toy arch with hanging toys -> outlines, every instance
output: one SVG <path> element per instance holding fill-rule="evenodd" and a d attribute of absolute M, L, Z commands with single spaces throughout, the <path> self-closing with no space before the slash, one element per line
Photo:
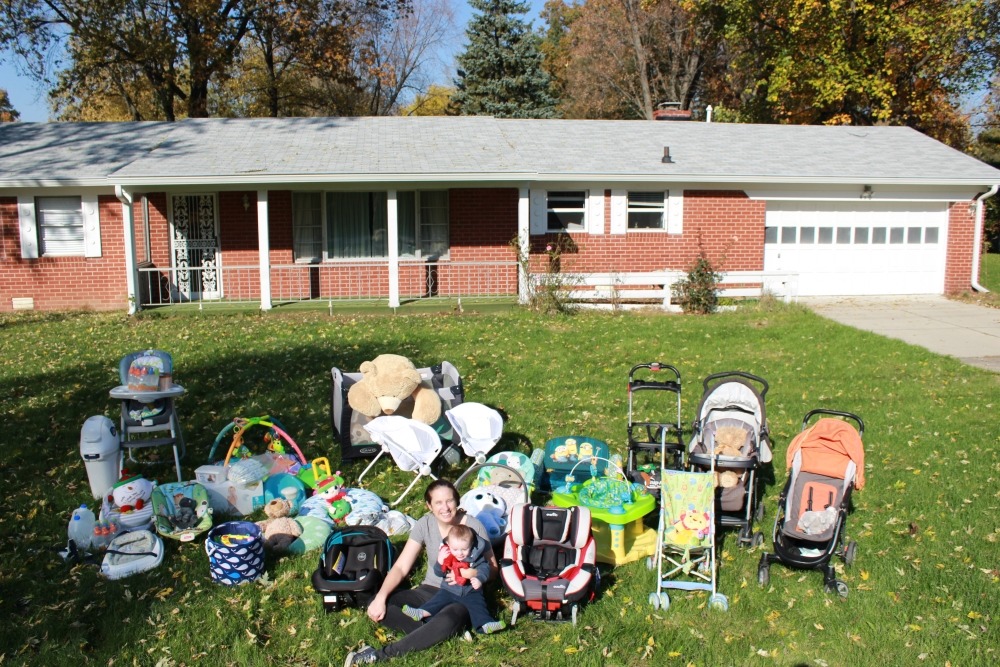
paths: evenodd
<path fill-rule="evenodd" d="M 209 462 L 214 461 L 215 452 L 224 439 L 232 433 L 232 441 L 228 449 L 223 465 L 228 466 L 232 458 L 243 448 L 249 451 L 244 442 L 245 433 L 252 427 L 259 426 L 266 428 L 264 439 L 267 452 L 282 455 L 288 455 L 287 446 L 291 449 L 297 459 L 294 463 L 295 470 L 308 465 L 307 460 L 295 442 L 276 418 L 267 415 L 257 417 L 245 418 L 239 417 L 235 418 L 223 428 L 217 436 L 208 455 Z"/>

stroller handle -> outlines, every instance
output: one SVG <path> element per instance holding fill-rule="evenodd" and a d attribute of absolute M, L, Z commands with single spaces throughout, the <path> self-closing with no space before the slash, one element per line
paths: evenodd
<path fill-rule="evenodd" d="M 637 364 L 630 369 L 628 377 L 628 384 L 629 392 L 635 389 L 651 388 L 662 389 L 667 389 L 680 393 L 681 374 L 678 369 L 672 365 L 655 361 L 653 362 Z M 673 378 L 664 380 L 635 379 L 636 372 L 645 369 L 653 373 L 657 373 L 661 371 L 671 371 Z"/>
<path fill-rule="evenodd" d="M 724 371 L 707 376 L 703 381 L 703 387 L 706 394 L 709 390 L 713 382 L 724 379 L 734 377 L 739 377 L 755 383 L 760 386 L 760 390 L 761 398 L 765 398 L 769 387 L 768 382 L 763 378 L 753 374 L 743 371 Z"/>
<path fill-rule="evenodd" d="M 854 421 L 858 427 L 859 436 L 864 436 L 864 423 L 861 417 L 856 414 L 849 412 L 822 408 L 818 408 L 807 412 L 802 421 L 802 430 L 806 429 L 811 418 L 816 415 L 826 415 L 839 416 Z"/>

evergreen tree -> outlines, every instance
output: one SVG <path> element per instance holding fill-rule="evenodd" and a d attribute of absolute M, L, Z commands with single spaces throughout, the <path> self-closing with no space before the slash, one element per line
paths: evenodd
<path fill-rule="evenodd" d="M 461 115 L 487 115 L 503 118 L 551 118 L 556 116 L 556 100 L 551 93 L 550 78 L 543 68 L 538 36 L 531 32 L 530 27 L 522 18 L 530 8 L 525 0 L 469 0 L 470 7 L 477 12 L 470 21 L 466 31 L 468 42 L 465 52 L 458 56 L 459 75 L 453 100 Z"/>

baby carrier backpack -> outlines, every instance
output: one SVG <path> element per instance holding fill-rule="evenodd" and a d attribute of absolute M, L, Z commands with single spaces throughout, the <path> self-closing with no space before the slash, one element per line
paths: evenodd
<path fill-rule="evenodd" d="M 371 524 L 345 527 L 335 528 L 328 537 L 324 545 L 319 564 L 312 577 L 313 588 L 322 596 L 324 609 L 328 612 L 334 611 L 346 606 L 365 606 L 378 591 L 395 558 L 394 548 L 385 532 Z"/>

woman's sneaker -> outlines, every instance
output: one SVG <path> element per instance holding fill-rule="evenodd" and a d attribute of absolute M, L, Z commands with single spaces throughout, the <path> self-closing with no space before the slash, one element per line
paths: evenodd
<path fill-rule="evenodd" d="M 364 646 L 357 651 L 353 651 L 349 652 L 345 660 L 344 667 L 352 667 L 355 665 L 363 665 L 376 663 L 378 660 L 378 656 L 374 648 L 368 646 Z"/>

